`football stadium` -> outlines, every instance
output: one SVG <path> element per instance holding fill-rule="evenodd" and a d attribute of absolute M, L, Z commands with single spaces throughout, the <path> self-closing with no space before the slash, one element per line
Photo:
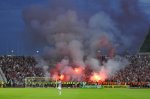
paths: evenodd
<path fill-rule="evenodd" d="M 150 95 L 150 11 L 150 0 L 73 0 L 23 0 L 25 1 L 17 0 L 0 0 L 0 99 L 149 99 Z"/>

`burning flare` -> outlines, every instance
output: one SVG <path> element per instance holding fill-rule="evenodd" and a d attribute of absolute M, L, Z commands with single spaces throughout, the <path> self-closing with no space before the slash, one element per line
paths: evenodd
<path fill-rule="evenodd" d="M 64 80 L 64 75 L 62 73 L 59 77 L 60 80 Z"/>
<path fill-rule="evenodd" d="M 97 73 L 93 73 L 93 75 L 91 77 L 91 81 L 97 81 L 101 80 L 101 78 L 99 74 Z"/>
<path fill-rule="evenodd" d="M 81 74 L 82 70 L 81 68 L 74 68 L 75 73 L 77 74 Z"/>

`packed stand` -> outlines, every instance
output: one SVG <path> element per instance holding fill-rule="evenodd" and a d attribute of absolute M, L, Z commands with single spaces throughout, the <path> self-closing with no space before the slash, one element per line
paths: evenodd
<path fill-rule="evenodd" d="M 116 73 L 114 77 L 111 79 L 115 81 L 126 82 L 150 82 L 150 55 L 135 55 L 133 56 L 126 56 L 126 57 L 129 61 L 130 62 L 128 66 L 127 66 L 123 69 Z"/>
<path fill-rule="evenodd" d="M 35 61 L 34 57 L 27 56 L 29 57 L 21 56 L 1 56 L 0 59 L 0 66 L 3 71 L 3 73 L 4 73 L 7 80 L 7 86 L 12 86 L 14 87 L 21 86 L 19 87 L 24 86 L 24 81 L 25 77 L 43 77 L 43 72 L 42 68 L 38 67 L 36 67 L 37 62 Z"/>
<path fill-rule="evenodd" d="M 0 59 L 0 66 L 4 73 L 7 79 L 8 83 L 7 83 L 8 85 L 6 86 L 24 86 L 24 79 L 27 77 L 44 77 L 43 69 L 40 67 L 36 67 L 37 63 L 34 57 L 28 56 L 29 57 L 21 56 L 1 56 Z M 126 83 L 131 82 L 150 82 L 150 55 L 127 55 L 123 57 L 127 57 L 125 58 L 129 60 L 129 65 L 119 71 L 114 74 L 114 76 L 106 80 L 106 82 L 115 82 L 119 83 L 124 82 Z"/>

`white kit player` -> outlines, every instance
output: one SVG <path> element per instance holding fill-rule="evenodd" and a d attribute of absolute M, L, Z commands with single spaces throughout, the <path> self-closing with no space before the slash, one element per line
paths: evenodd
<path fill-rule="evenodd" d="M 58 90 L 60 96 L 61 94 L 62 84 L 60 79 L 58 82 Z"/>

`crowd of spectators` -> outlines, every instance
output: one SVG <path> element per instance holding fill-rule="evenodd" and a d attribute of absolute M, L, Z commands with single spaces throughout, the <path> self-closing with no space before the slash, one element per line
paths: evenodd
<path fill-rule="evenodd" d="M 8 84 L 11 86 L 23 86 L 24 84 L 24 79 L 27 77 L 44 77 L 44 73 L 42 68 L 40 67 L 36 67 L 37 63 L 34 57 L 28 56 L 1 56 L 0 59 L 0 66 L 3 72 L 4 73 L 7 80 L 7 84 Z M 111 78 L 107 80 L 109 81 L 116 82 L 150 82 L 150 55 L 126 55 L 125 58 L 129 60 L 129 65 L 119 71 L 117 71 L 115 75 Z"/>
<path fill-rule="evenodd" d="M 150 55 L 127 55 L 128 56 L 124 56 L 128 59 L 129 63 L 128 67 L 127 65 L 124 69 L 122 69 L 115 74 L 114 77 L 111 78 L 112 80 L 116 82 L 116 81 L 123 82 L 150 82 Z"/>
<path fill-rule="evenodd" d="M 28 56 L 1 56 L 0 59 L 0 66 L 3 72 L 4 73 L 7 80 L 7 85 L 10 86 L 24 86 L 24 81 L 25 77 L 37 77 L 35 76 L 41 77 L 43 76 L 43 72 L 42 68 L 38 67 L 36 67 L 37 62 L 35 61 L 34 57 Z"/>

